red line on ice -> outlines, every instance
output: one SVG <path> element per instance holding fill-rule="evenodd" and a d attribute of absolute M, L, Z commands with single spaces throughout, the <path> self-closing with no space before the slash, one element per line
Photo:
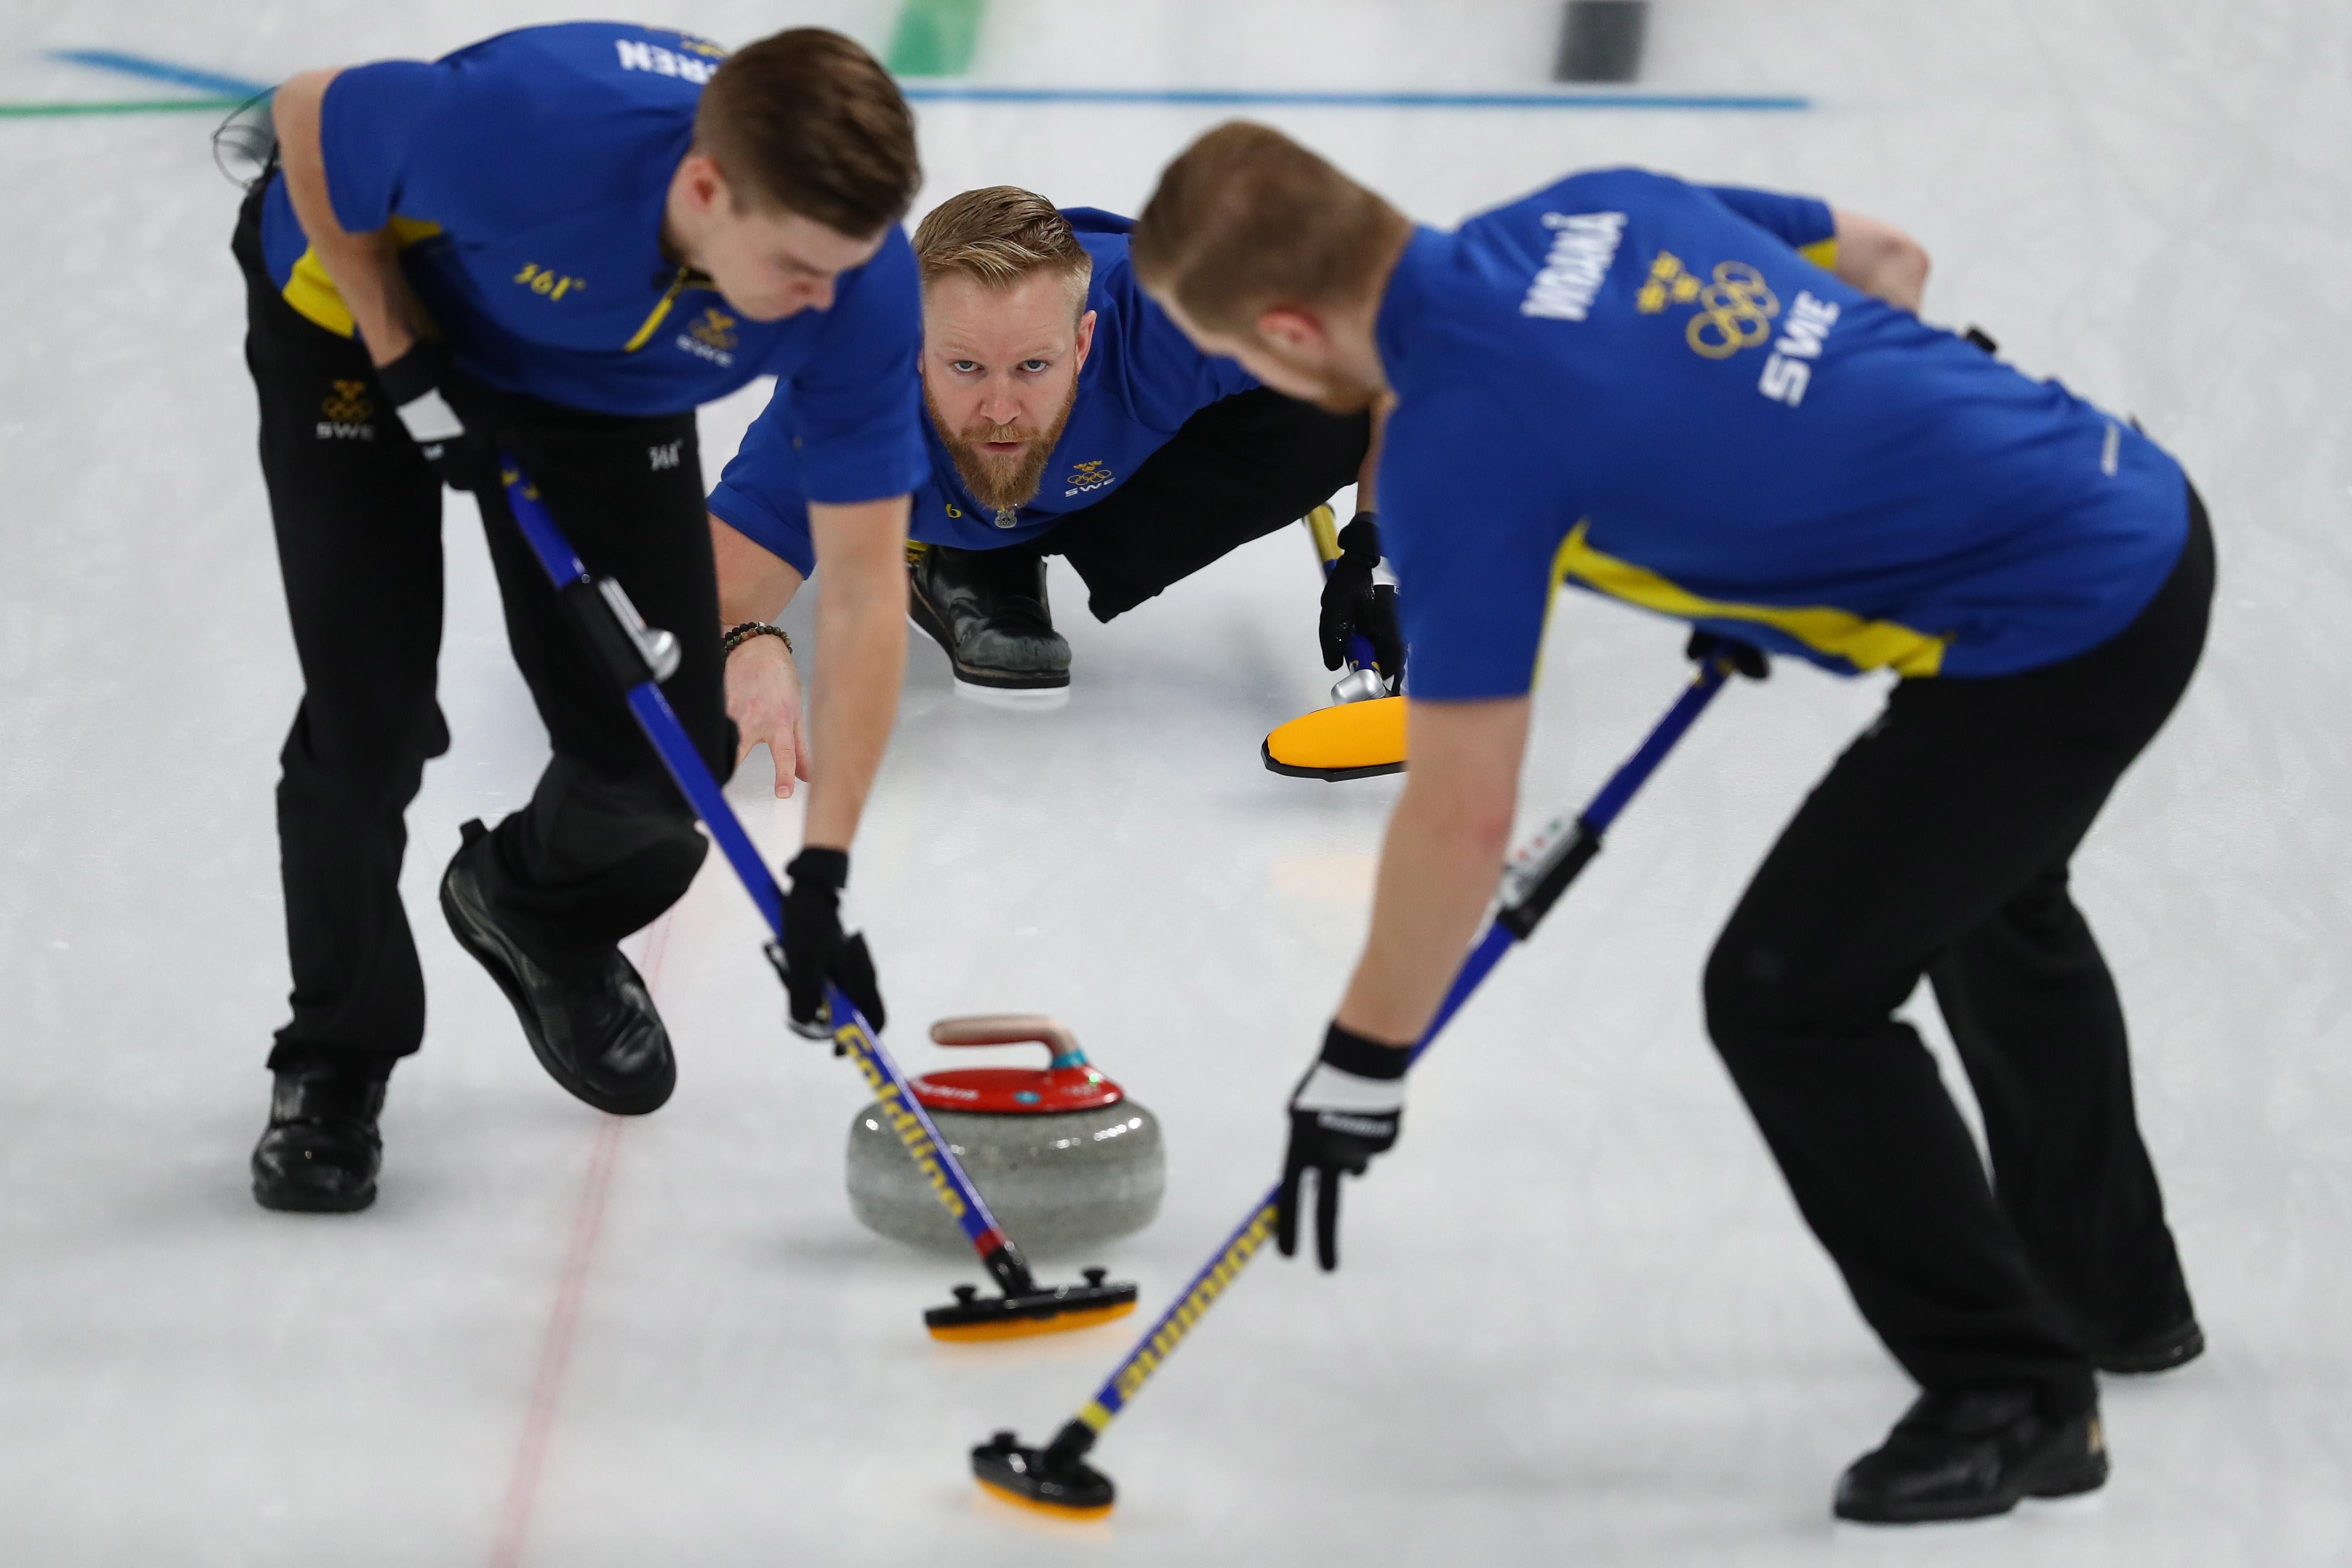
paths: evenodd
<path fill-rule="evenodd" d="M 519 1568 L 524 1557 L 535 1505 L 578 1323 L 611 1190 L 625 1118 L 605 1114 L 599 1121 L 588 1171 L 574 1214 L 571 1237 L 551 1314 L 519 1447 L 509 1476 L 489 1563 L 492 1568 Z M 644 973 L 649 993 L 656 986 L 673 921 L 666 913 L 648 937 Z"/>

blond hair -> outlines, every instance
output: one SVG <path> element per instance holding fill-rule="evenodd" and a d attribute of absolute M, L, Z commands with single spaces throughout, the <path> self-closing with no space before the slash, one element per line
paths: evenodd
<path fill-rule="evenodd" d="M 1017 186 L 1002 185 L 962 192 L 936 206 L 919 224 L 912 242 L 924 286 L 950 274 L 969 277 L 990 288 L 1004 289 L 1036 272 L 1056 273 L 1067 279 L 1076 310 L 1083 310 L 1092 269 L 1092 258 L 1081 246 L 1068 220 L 1043 196 Z"/>
<path fill-rule="evenodd" d="M 1282 306 L 1325 306 L 1354 299 L 1370 288 L 1411 232 L 1410 220 L 1318 155 L 1270 127 L 1234 121 L 1206 132 L 1167 167 L 1139 220 L 1129 252 L 1137 276 L 1152 293 L 1173 301 L 1192 322 L 1211 331 L 1248 336 L 1264 310 Z"/>

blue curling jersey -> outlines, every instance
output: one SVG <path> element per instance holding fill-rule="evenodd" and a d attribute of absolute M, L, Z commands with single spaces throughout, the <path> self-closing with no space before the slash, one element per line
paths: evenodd
<path fill-rule="evenodd" d="M 2038 668 L 2087 650 L 2117 633 L 2152 599 L 2186 541 L 2186 479 L 2173 458 L 2122 420 L 1832 276 L 1833 221 L 1822 203 L 1615 169 L 1578 174 L 1448 232 L 1418 230 L 1402 257 L 1377 316 L 1378 348 L 1400 403 L 1388 424 L 1379 479 L 1384 542 L 1399 579 L 1413 695 L 1444 700 L 1519 695 L 1532 685 L 1549 601 L 1566 582 L 1844 673 L 1885 668 L 1908 678 L 1994 676 Z"/>
<path fill-rule="evenodd" d="M 659 240 L 670 181 L 689 148 L 699 92 L 726 51 L 688 34 L 605 22 L 522 27 L 431 61 L 385 61 L 341 70 L 329 85 L 320 113 L 327 189 L 339 222 L 352 233 L 391 228 L 407 277 L 463 371 L 493 387 L 572 407 L 624 416 L 678 413 L 722 396 L 764 373 L 781 377 L 778 401 L 798 410 L 811 482 L 826 500 L 855 501 L 907 492 L 921 470 L 919 401 L 912 385 L 921 310 L 910 247 L 895 225 L 874 259 L 838 277 L 833 305 L 766 323 L 741 318 L 705 279 L 662 255 Z M 299 225 L 280 177 L 265 192 L 261 238 L 269 273 L 292 308 L 326 329 L 350 336 L 353 321 Z"/>
<path fill-rule="evenodd" d="M 1097 316 L 1091 351 L 1080 370 L 1070 417 L 1050 458 L 1036 498 L 1018 510 L 1008 528 L 965 493 L 950 457 L 928 416 L 920 420 L 929 467 L 913 499 L 909 534 L 917 540 L 967 549 L 992 549 L 1033 539 L 1115 491 L 1201 407 L 1258 384 L 1233 361 L 1202 355 L 1139 288 L 1129 262 L 1130 219 L 1087 207 L 1064 213 L 1093 262 L 1087 305 Z M 709 500 L 714 515 L 808 575 L 815 567 L 804 502 L 814 497 L 808 489 L 796 407 L 779 399 L 754 423 Z"/>

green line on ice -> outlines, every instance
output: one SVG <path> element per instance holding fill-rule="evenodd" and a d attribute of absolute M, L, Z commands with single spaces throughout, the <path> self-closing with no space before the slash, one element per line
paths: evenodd
<path fill-rule="evenodd" d="M 36 103 L 0 103 L 0 118 L 24 118 L 208 111 L 218 112 L 237 107 L 244 100 L 230 98 L 176 98 L 158 100 Z"/>
<path fill-rule="evenodd" d="M 950 77 L 965 75 L 971 68 L 987 0 L 906 0 L 898 14 L 885 65 L 892 74 L 902 77 Z"/>

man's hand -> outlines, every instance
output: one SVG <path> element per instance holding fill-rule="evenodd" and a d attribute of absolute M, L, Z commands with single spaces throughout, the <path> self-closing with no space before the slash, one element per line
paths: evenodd
<path fill-rule="evenodd" d="M 1336 1270 L 1339 1187 L 1342 1174 L 1362 1176 L 1373 1156 L 1391 1149 L 1400 1134 L 1406 1069 L 1412 1052 L 1356 1035 L 1335 1022 L 1329 1026 L 1320 1056 L 1299 1083 L 1290 1101 L 1291 1133 L 1277 1206 L 1276 1242 L 1284 1257 L 1295 1256 L 1305 1173 L 1312 1170 L 1317 1177 L 1317 1251 L 1321 1268 Z"/>
<path fill-rule="evenodd" d="M 377 373 L 408 434 L 449 487 L 462 491 L 496 492 L 499 480 L 488 440 L 471 432 L 442 394 L 455 373 L 446 346 L 430 339 L 418 339 L 400 358 L 380 366 Z"/>
<path fill-rule="evenodd" d="M 1371 647 L 1381 674 L 1394 689 L 1402 676 L 1406 647 L 1397 620 L 1394 586 L 1375 584 L 1374 572 L 1383 555 L 1377 523 L 1371 511 L 1360 511 L 1337 536 L 1342 553 L 1331 564 L 1322 593 L 1318 633 L 1327 669 L 1337 669 L 1347 656 L 1350 634 L 1360 634 Z"/>
<path fill-rule="evenodd" d="M 761 634 L 746 638 L 727 659 L 725 673 L 726 710 L 738 727 L 739 743 L 736 764 L 739 768 L 756 744 L 767 743 L 774 766 L 774 788 L 777 798 L 792 798 L 795 782 L 810 778 L 803 697 L 800 679 L 791 652 L 782 638 Z"/>
<path fill-rule="evenodd" d="M 1732 672 L 1747 679 L 1760 681 L 1769 679 L 1770 671 L 1769 656 L 1754 645 L 1695 627 L 1685 647 L 1685 656 L 1695 663 L 1703 665 L 1719 658 L 1729 662 Z"/>
<path fill-rule="evenodd" d="M 839 900 L 848 877 L 848 853 L 835 848 L 808 847 L 785 868 L 789 884 L 784 901 L 783 936 L 789 1019 L 795 1032 L 818 1039 L 846 1020 L 825 1018 L 825 987 L 828 981 L 840 987 L 877 1033 L 885 1026 L 886 1016 L 874 965 L 862 933 L 845 935 L 840 925 Z"/>

